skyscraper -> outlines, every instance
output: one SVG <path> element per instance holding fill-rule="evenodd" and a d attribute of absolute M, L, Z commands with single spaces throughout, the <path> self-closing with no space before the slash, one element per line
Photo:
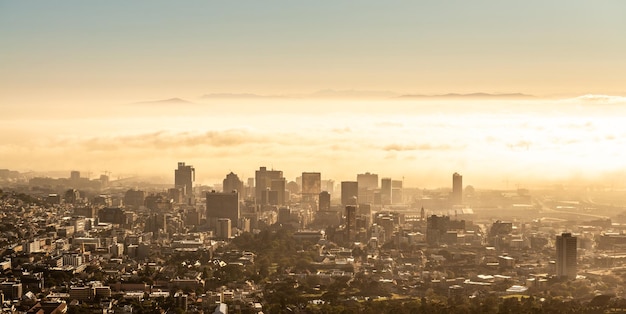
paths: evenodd
<path fill-rule="evenodd" d="M 312 209 L 318 206 L 317 204 L 319 200 L 319 194 L 321 191 L 321 173 L 317 172 L 302 172 L 302 186 L 301 193 L 302 197 L 301 202 L 304 204 L 310 204 Z"/>
<path fill-rule="evenodd" d="M 378 175 L 367 172 L 363 174 L 357 174 L 357 181 L 359 185 L 359 188 L 370 189 L 377 189 L 378 187 Z"/>
<path fill-rule="evenodd" d="M 321 211 L 326 211 L 330 210 L 331 200 L 331 194 L 326 191 L 324 191 L 319 194 L 319 205 L 318 210 Z"/>
<path fill-rule="evenodd" d="M 358 198 L 360 203 L 374 203 L 374 191 L 377 190 L 379 185 L 378 180 L 378 175 L 367 172 L 363 174 L 357 174 L 357 180 L 359 188 L 359 193 Z"/>
<path fill-rule="evenodd" d="M 384 205 L 390 205 L 392 202 L 392 179 L 390 178 L 382 178 L 381 181 L 381 192 L 380 190 L 381 204 Z"/>
<path fill-rule="evenodd" d="M 238 191 L 239 197 L 241 199 L 243 198 L 244 194 L 243 181 L 240 180 L 237 175 L 232 172 L 230 172 L 223 181 L 223 192 L 227 193 L 235 191 L 235 190 Z"/>
<path fill-rule="evenodd" d="M 349 243 L 350 242 L 355 240 L 356 228 L 356 218 L 357 206 L 353 205 L 349 205 L 345 207 L 345 225 L 346 239 Z"/>
<path fill-rule="evenodd" d="M 210 226 L 215 227 L 219 218 L 227 218 L 232 222 L 238 223 L 240 216 L 240 206 L 238 192 L 218 193 L 213 191 L 213 192 L 206 192 L 206 215 Z"/>
<path fill-rule="evenodd" d="M 272 205 L 284 205 L 286 201 L 286 179 L 284 178 L 280 178 L 276 179 L 272 179 L 270 189 L 271 192 L 275 192 L 276 196 L 276 201 L 272 201 L 268 202 Z"/>
<path fill-rule="evenodd" d="M 343 206 L 350 205 L 356 205 L 359 203 L 354 201 L 356 200 L 354 199 L 358 199 L 358 182 L 354 181 L 342 181 L 341 184 L 341 202 Z"/>
<path fill-rule="evenodd" d="M 461 174 L 455 172 L 453 175 L 453 184 L 451 197 L 451 201 L 452 205 L 461 205 L 462 203 L 462 175 L 459 175 Z"/>
<path fill-rule="evenodd" d="M 403 203 L 403 181 L 401 180 L 392 180 L 392 192 L 391 203 L 394 204 L 399 204 Z"/>
<path fill-rule="evenodd" d="M 556 237 L 556 252 L 557 256 L 556 261 L 556 273 L 557 277 L 565 278 L 570 279 L 575 279 L 577 271 L 577 238 L 573 237 L 571 233 L 563 233 Z"/>
<path fill-rule="evenodd" d="M 283 175 L 282 171 L 273 170 L 269 170 L 265 167 L 260 167 L 260 169 L 255 172 L 255 195 L 257 202 L 262 199 L 262 195 L 266 190 L 271 189 L 272 181 L 275 180 L 282 179 Z"/>
<path fill-rule="evenodd" d="M 193 166 L 187 165 L 183 162 L 178 162 L 178 169 L 175 170 L 175 187 L 184 188 L 183 194 L 187 197 L 193 195 L 193 181 L 195 181 L 195 170 Z"/>
<path fill-rule="evenodd" d="M 321 174 L 318 172 L 302 172 L 302 186 L 301 190 L 303 195 L 318 195 L 321 191 Z"/>

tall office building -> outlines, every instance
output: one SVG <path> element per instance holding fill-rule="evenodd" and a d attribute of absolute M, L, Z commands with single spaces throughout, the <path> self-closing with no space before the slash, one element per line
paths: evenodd
<path fill-rule="evenodd" d="M 214 192 L 206 192 L 206 215 L 210 226 L 215 227 L 218 219 L 223 218 L 228 218 L 231 222 L 238 223 L 240 216 L 240 205 L 238 192 L 220 193 L 212 191 Z"/>
<path fill-rule="evenodd" d="M 270 204 L 273 205 L 284 205 L 286 202 L 286 179 L 284 178 L 278 178 L 280 179 L 275 179 L 271 181 L 270 192 L 274 192 L 269 194 L 271 195 L 276 194 L 275 199 L 274 201 L 272 196 L 268 198 Z"/>
<path fill-rule="evenodd" d="M 319 194 L 321 191 L 321 173 L 317 172 L 302 172 L 302 187 L 301 192 L 302 198 L 301 200 L 302 204 L 311 204 L 311 208 L 316 208 L 319 200 Z"/>
<path fill-rule="evenodd" d="M 126 206 L 138 208 L 145 205 L 144 204 L 146 195 L 145 191 L 130 189 L 125 194 L 124 199 L 124 203 Z"/>
<path fill-rule="evenodd" d="M 319 194 L 319 206 L 318 210 L 321 211 L 328 211 L 330 210 L 331 202 L 331 194 L 326 191 L 324 191 Z"/>
<path fill-rule="evenodd" d="M 381 188 L 380 192 L 381 204 L 384 205 L 388 205 L 392 204 L 392 179 L 390 178 L 382 178 L 381 181 Z"/>
<path fill-rule="evenodd" d="M 354 181 L 341 181 L 341 202 L 342 206 L 351 205 L 358 205 L 358 182 Z"/>
<path fill-rule="evenodd" d="M 349 242 L 355 241 L 356 229 L 356 224 L 357 206 L 355 205 L 349 205 L 345 207 L 345 224 L 346 240 Z"/>
<path fill-rule="evenodd" d="M 575 279 L 577 271 L 577 238 L 573 237 L 571 233 L 563 233 L 556 237 L 556 252 L 557 256 L 556 261 L 556 276 L 569 279 Z"/>
<path fill-rule="evenodd" d="M 302 172 L 302 195 L 318 195 L 321 191 L 321 173 L 317 172 Z"/>
<path fill-rule="evenodd" d="M 378 175 L 367 172 L 363 174 L 357 174 L 357 180 L 359 188 L 359 193 L 358 197 L 360 203 L 374 203 L 374 198 L 375 190 L 377 190 L 379 186 L 378 179 Z"/>
<path fill-rule="evenodd" d="M 448 231 L 454 231 L 465 230 L 465 220 L 451 220 L 449 216 L 442 216 L 432 215 L 427 218 L 426 241 L 429 246 L 436 246 L 442 244 L 453 244 L 457 242 L 456 232 L 449 233 Z"/>
<path fill-rule="evenodd" d="M 392 192 L 391 203 L 394 204 L 399 204 L 403 203 L 403 181 L 401 180 L 392 180 Z"/>
<path fill-rule="evenodd" d="M 260 167 L 260 169 L 255 172 L 255 197 L 257 201 L 261 200 L 263 194 L 266 190 L 271 189 L 272 181 L 275 180 L 282 179 L 283 175 L 282 171 L 273 170 L 269 170 L 265 167 Z"/>
<path fill-rule="evenodd" d="M 378 189 L 378 175 L 367 172 L 363 174 L 357 174 L 357 180 L 359 187 L 359 188 L 370 189 Z"/>
<path fill-rule="evenodd" d="M 219 218 L 218 220 L 217 218 L 216 230 L 215 234 L 217 238 L 224 239 L 230 239 L 232 236 L 231 229 L 232 231 L 232 223 L 230 219 L 226 218 Z"/>
<path fill-rule="evenodd" d="M 244 188 L 243 181 L 240 180 L 237 175 L 232 172 L 230 172 L 223 181 L 223 192 L 227 193 L 232 192 L 236 190 L 238 193 L 240 199 L 242 199 L 244 195 Z"/>
<path fill-rule="evenodd" d="M 462 176 L 458 173 L 455 172 L 453 175 L 453 185 L 451 197 L 451 201 L 452 205 L 461 205 L 462 203 Z"/>
<path fill-rule="evenodd" d="M 183 194 L 187 197 L 193 195 L 193 181 L 195 181 L 195 170 L 193 166 L 187 165 L 183 162 L 178 162 L 178 169 L 175 169 L 175 187 L 180 188 L 184 188 Z"/>

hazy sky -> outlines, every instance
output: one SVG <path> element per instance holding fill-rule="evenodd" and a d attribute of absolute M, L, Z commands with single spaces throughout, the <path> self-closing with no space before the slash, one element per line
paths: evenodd
<path fill-rule="evenodd" d="M 2 1 L 0 6 L 0 106 L 34 103 L 58 103 L 79 101 L 133 101 L 171 97 L 197 97 L 205 93 L 226 92 L 247 92 L 267 94 L 306 93 L 321 89 L 390 90 L 411 93 L 484 92 L 521 92 L 539 95 L 600 93 L 609 94 L 626 94 L 626 1 L 617 0 L 595 1 L 363 1 L 81 1 Z"/>
<path fill-rule="evenodd" d="M 305 171 L 322 172 L 322 179 L 354 180 L 357 173 L 368 171 L 396 179 L 404 179 L 408 187 L 435 187 L 450 186 L 452 173 L 457 171 L 464 175 L 464 184 L 484 188 L 542 187 L 556 182 L 577 185 L 599 184 L 626 187 L 626 165 L 623 154 L 626 143 L 626 97 L 588 96 L 561 100 L 528 100 L 420 101 L 392 100 L 360 101 L 303 99 L 215 101 L 183 104 L 122 104 L 103 107 L 15 113 L 0 116 L 0 157 L 0 167 L 23 171 L 63 170 L 66 178 L 73 169 L 96 177 L 106 170 L 113 171 L 113 178 L 140 175 L 158 175 L 173 183 L 173 171 L 179 160 L 195 166 L 197 182 L 207 184 L 220 182 L 230 170 L 244 178 L 252 177 L 260 165 L 282 170 L 290 181 Z"/>
<path fill-rule="evenodd" d="M 626 1 L 363 1 L 0 1 L 0 167 L 22 171 L 77 170 L 97 175 L 108 169 L 118 176 L 149 173 L 170 177 L 178 160 L 195 165 L 200 183 L 218 182 L 231 170 L 247 179 L 259 166 L 276 167 L 292 179 L 303 171 L 320 171 L 324 179 L 354 180 L 356 173 L 369 171 L 397 179 L 406 177 L 407 186 L 447 186 L 454 171 L 464 174 L 466 184 L 491 187 L 584 178 L 623 186 L 626 169 L 622 152 L 626 144 L 626 97 L 626 68 Z M 232 101 L 200 98 L 207 93 L 307 94 L 321 89 L 390 91 L 421 94 L 488 92 L 559 96 L 551 99 L 475 101 L 457 100 L 451 102 L 440 100 L 405 101 L 393 100 L 253 99 Z M 131 104 L 135 102 L 180 97 L 195 102 L 186 104 Z"/>

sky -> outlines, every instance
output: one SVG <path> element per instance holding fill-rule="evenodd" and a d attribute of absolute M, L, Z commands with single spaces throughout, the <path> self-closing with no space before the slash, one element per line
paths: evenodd
<path fill-rule="evenodd" d="M 626 32 L 626 2 L 617 0 L 596 1 L 362 1 L 201 1 L 103 1 L 99 2 L 69 1 L 39 2 L 2 0 L 0 4 L 0 89 L 3 105 L 62 103 L 86 101 L 134 101 L 175 97 L 196 97 L 208 93 L 239 93 L 278 94 L 307 93 L 322 89 L 389 90 L 401 93 L 496 92 L 519 92 L 538 95 L 622 94 L 626 93 L 626 41 L 623 36 Z"/>
<path fill-rule="evenodd" d="M 199 183 L 219 183 L 230 170 L 247 179 L 261 166 L 283 170 L 291 180 L 304 171 L 322 171 L 322 179 L 353 180 L 356 174 L 368 171 L 396 179 L 405 178 L 405 186 L 428 187 L 449 186 L 452 172 L 462 172 L 466 183 L 481 187 L 537 186 L 540 182 L 596 182 L 626 186 L 621 149 L 626 143 L 626 98 L 626 25 L 624 1 L 309 1 L 184 1 L 69 1 L 37 2 L 0 0 L 0 168 L 27 171 L 77 170 L 94 175 L 111 170 L 114 177 L 155 174 L 170 180 L 178 160 L 195 165 Z M 539 96 L 527 99 L 493 99 L 488 101 L 461 99 L 328 99 L 302 96 L 328 89 L 343 91 L 388 91 L 400 94 L 493 93 L 522 93 Z M 219 99 L 203 98 L 203 94 L 231 94 L 288 95 L 282 98 Z M 178 97 L 190 103 L 137 103 Z"/>

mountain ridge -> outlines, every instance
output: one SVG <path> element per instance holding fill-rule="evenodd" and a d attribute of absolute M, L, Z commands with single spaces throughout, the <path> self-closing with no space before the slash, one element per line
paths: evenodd
<path fill-rule="evenodd" d="M 406 94 L 397 97 L 399 98 L 533 98 L 537 96 L 527 94 L 519 93 L 501 93 L 503 94 L 495 93 L 491 93 L 477 92 L 475 93 L 465 93 L 467 94 L 459 93 L 435 94 L 436 95 L 414 94 Z"/>

